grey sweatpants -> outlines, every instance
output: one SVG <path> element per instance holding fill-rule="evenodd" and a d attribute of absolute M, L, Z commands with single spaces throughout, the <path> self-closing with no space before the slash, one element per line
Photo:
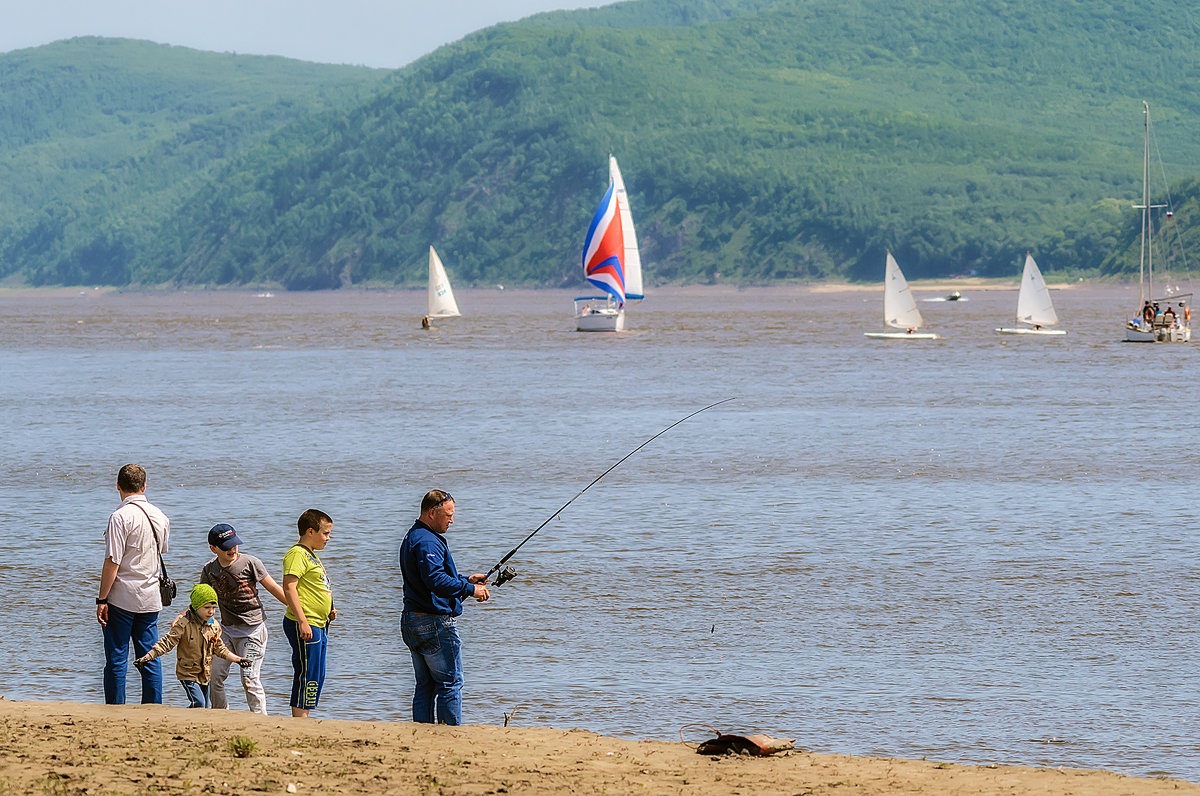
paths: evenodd
<path fill-rule="evenodd" d="M 268 636 L 266 623 L 259 625 L 248 637 L 230 637 L 227 632 L 222 631 L 222 641 L 229 650 L 242 657 L 252 660 L 252 665 L 245 668 L 239 668 L 242 685 L 245 691 L 247 703 L 250 711 L 266 715 L 266 696 L 261 681 L 261 672 Z M 228 709 L 225 683 L 230 667 L 237 665 L 219 656 L 214 656 L 210 690 L 211 707 L 215 709 Z"/>

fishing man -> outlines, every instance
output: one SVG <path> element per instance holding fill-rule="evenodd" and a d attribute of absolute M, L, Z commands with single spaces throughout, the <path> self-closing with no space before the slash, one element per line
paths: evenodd
<path fill-rule="evenodd" d="M 441 490 L 431 490 L 422 499 L 419 517 L 406 534 L 399 548 L 398 561 L 403 579 L 402 637 L 411 654 L 415 676 L 415 688 L 412 704 L 413 722 L 434 723 L 435 709 L 438 724 L 461 725 L 461 694 L 463 679 L 460 641 L 455 626 L 455 618 L 462 614 L 462 598 L 473 597 L 480 602 L 490 599 L 486 575 L 478 573 L 465 577 L 458 574 L 444 535 L 454 520 L 455 505 L 453 497 Z"/>

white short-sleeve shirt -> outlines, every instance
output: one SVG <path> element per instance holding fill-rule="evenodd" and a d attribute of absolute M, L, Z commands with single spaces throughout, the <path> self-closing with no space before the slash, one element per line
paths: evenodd
<path fill-rule="evenodd" d="M 159 589 L 158 573 L 160 569 L 159 552 L 166 553 L 169 531 L 169 520 L 163 512 L 148 502 L 143 492 L 126 498 L 118 509 L 111 514 L 105 535 L 106 545 L 106 557 L 118 564 L 116 577 L 107 597 L 109 604 L 133 613 L 147 613 L 160 611 L 162 607 Z M 157 534 L 160 548 L 156 550 L 154 534 L 147 520 L 147 513 L 153 522 L 153 529 Z"/>

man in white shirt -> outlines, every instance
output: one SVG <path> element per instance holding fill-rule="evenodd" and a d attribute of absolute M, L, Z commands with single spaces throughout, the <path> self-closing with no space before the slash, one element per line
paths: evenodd
<path fill-rule="evenodd" d="M 110 517 L 105 535 L 106 549 L 99 592 L 97 598 L 97 620 L 103 629 L 106 660 L 103 678 L 106 704 L 124 704 L 130 640 L 134 645 L 136 657 L 144 656 L 158 640 L 157 619 L 162 606 L 159 588 L 160 554 L 167 551 L 169 520 L 163 512 L 148 502 L 145 496 L 146 472 L 140 465 L 127 464 L 118 472 L 117 487 L 122 499 L 121 505 Z M 141 667 L 142 703 L 162 703 L 161 661 L 156 659 Z"/>

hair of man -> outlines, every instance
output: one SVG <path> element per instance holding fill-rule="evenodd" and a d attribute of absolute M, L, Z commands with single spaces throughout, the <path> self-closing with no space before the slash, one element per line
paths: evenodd
<path fill-rule="evenodd" d="M 333 522 L 331 516 L 320 510 L 310 508 L 303 512 L 298 519 L 297 524 L 299 534 L 302 538 L 308 530 L 319 531 L 322 523 L 327 523 L 331 525 Z"/>
<path fill-rule="evenodd" d="M 454 502 L 454 498 L 448 493 L 442 490 L 435 489 L 428 492 L 423 498 L 421 504 L 421 514 L 424 514 L 432 509 L 436 508 L 445 503 L 450 502 Z"/>
<path fill-rule="evenodd" d="M 130 494 L 135 494 L 144 491 L 146 482 L 146 472 L 142 466 L 135 464 L 127 464 L 120 468 L 117 478 L 117 486 L 124 492 Z"/>

